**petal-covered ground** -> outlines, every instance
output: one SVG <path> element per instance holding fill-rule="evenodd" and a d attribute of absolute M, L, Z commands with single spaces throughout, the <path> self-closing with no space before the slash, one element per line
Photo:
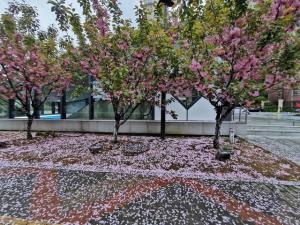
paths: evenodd
<path fill-rule="evenodd" d="M 0 162 L 7 164 L 17 162 L 27 166 L 33 165 L 44 166 L 64 166 L 70 168 L 97 171 L 103 171 L 159 175 L 163 176 L 168 175 L 184 177 L 203 177 L 219 179 L 228 179 L 268 181 L 300 181 L 300 167 L 292 162 L 285 160 L 249 143 L 239 139 L 236 144 L 230 146 L 226 139 L 221 143 L 232 148 L 234 152 L 231 160 L 225 162 L 215 161 L 215 156 L 216 150 L 212 148 L 212 137 L 170 137 L 163 141 L 156 137 L 134 136 L 120 136 L 120 143 L 116 145 L 111 144 L 111 135 L 86 134 L 68 133 L 44 137 L 39 136 L 32 141 L 26 141 L 24 138 L 24 133 L 8 132 L 0 132 L 0 141 L 7 141 L 10 145 L 6 148 L 0 149 Z M 120 150 L 129 143 L 142 143 L 150 150 L 141 154 L 134 156 L 127 156 Z M 98 154 L 94 155 L 90 153 L 89 147 L 98 142 L 106 143 L 106 149 Z"/>
<path fill-rule="evenodd" d="M 268 184 L 253 182 L 179 178 L 164 178 L 153 176 L 133 175 L 113 173 L 45 169 L 4 166 L 0 164 L 0 224 L 85 224 L 130 225 L 134 224 L 157 225 L 169 225 L 232 224 L 289 224 L 293 225 L 300 223 L 298 214 L 299 204 L 300 186 Z"/>
<path fill-rule="evenodd" d="M 224 139 L 221 145 L 233 148 L 234 152 L 231 160 L 225 162 L 215 161 L 215 151 L 212 147 L 212 137 L 170 137 L 163 141 L 156 137 L 132 136 L 120 136 L 120 143 L 116 145 L 112 144 L 110 135 L 68 133 L 37 136 L 31 141 L 27 141 L 23 132 L 0 132 L 0 140 L 8 145 L 0 150 L 0 224 L 107 224 L 111 225 L 130 224 L 165 225 L 215 224 L 300 224 L 298 213 L 300 190 L 300 171 L 298 165 L 278 157 L 260 148 L 241 140 L 232 146 Z M 128 156 L 123 151 L 136 146 L 143 148 L 140 155 Z M 105 147 L 99 154 L 90 154 L 89 147 L 96 143 Z M 144 152 L 146 146 L 149 150 Z"/>

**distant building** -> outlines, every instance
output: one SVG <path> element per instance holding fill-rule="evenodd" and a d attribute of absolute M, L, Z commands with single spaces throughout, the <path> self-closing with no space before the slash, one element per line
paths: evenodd
<path fill-rule="evenodd" d="M 153 9 L 155 6 L 156 5 L 155 0 L 144 0 L 142 1 L 145 6 L 150 9 Z"/>
<path fill-rule="evenodd" d="M 278 103 L 278 99 L 283 99 L 284 101 L 283 103 L 285 107 L 300 108 L 300 89 L 281 88 L 274 88 L 270 90 L 268 94 L 268 100 L 272 103 L 276 104 Z"/>
<path fill-rule="evenodd" d="M 143 0 L 142 2 L 149 12 L 151 12 L 151 17 L 154 18 L 154 13 L 156 6 L 157 2 L 154 0 Z"/>

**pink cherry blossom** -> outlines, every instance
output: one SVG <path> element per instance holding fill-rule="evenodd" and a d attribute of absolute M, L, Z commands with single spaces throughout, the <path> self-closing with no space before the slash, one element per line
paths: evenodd
<path fill-rule="evenodd" d="M 190 64 L 189 69 L 193 72 L 197 72 L 201 69 L 201 65 L 197 60 L 193 59 L 191 65 Z"/>
<path fill-rule="evenodd" d="M 21 34 L 17 33 L 13 36 L 17 39 L 7 39 L 4 35 L 0 36 L 0 40 L 1 44 L 0 49 L 0 56 L 6 55 L 4 57 L 0 57 L 0 99 L 17 99 L 20 103 L 21 110 L 29 118 L 28 122 L 33 119 L 34 114 L 53 92 L 60 92 L 69 85 L 70 79 L 71 76 L 67 70 L 68 66 L 66 65 L 64 60 L 60 61 L 51 59 L 45 54 L 38 44 L 31 47 L 26 46 L 21 40 L 23 39 Z M 31 105 L 34 110 L 32 112 L 27 105 L 28 99 L 30 99 Z M 30 132 L 28 134 L 30 137 Z"/>

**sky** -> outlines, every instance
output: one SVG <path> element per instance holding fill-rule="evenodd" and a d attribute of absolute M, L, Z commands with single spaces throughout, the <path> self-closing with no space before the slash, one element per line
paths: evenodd
<path fill-rule="evenodd" d="M 55 17 L 54 13 L 51 12 L 51 7 L 48 3 L 47 5 L 48 0 L 25 0 L 25 3 L 29 4 L 36 7 L 38 10 L 41 28 L 42 30 L 46 30 L 49 25 L 54 24 L 55 24 Z M 121 9 L 123 10 L 124 16 L 125 18 L 130 19 L 133 21 L 135 20 L 134 6 L 139 3 L 139 0 L 119 0 L 121 4 Z M 8 5 L 9 0 L 0 0 L 0 15 L 4 12 Z M 79 5 L 76 0 L 66 0 L 67 3 L 71 3 L 78 13 L 81 12 L 80 6 Z M 16 1 L 20 1 L 22 0 L 18 0 Z"/>

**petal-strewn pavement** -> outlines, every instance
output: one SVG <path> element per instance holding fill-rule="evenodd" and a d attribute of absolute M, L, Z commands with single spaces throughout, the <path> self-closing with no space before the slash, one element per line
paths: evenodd
<path fill-rule="evenodd" d="M 63 170 L 30 168 L 0 167 L 0 224 L 131 224 L 178 224 L 182 225 L 203 224 L 299 224 L 299 206 L 300 187 L 296 185 L 280 185 L 250 182 L 234 181 L 203 180 L 199 179 L 148 177 L 139 175 Z"/>
<path fill-rule="evenodd" d="M 283 158 L 285 158 L 299 165 L 300 165 L 300 137 L 289 137 L 271 136 L 267 136 L 249 135 L 245 138 L 250 142 L 270 151 L 275 154 Z"/>

